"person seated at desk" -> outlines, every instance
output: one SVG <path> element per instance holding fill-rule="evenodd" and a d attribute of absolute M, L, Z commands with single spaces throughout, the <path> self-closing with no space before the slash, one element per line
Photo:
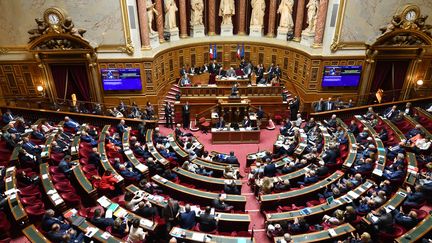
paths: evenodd
<path fill-rule="evenodd" d="M 157 214 L 157 212 L 156 208 L 152 207 L 152 205 L 149 201 L 145 200 L 146 201 L 139 202 L 138 205 L 138 209 L 135 210 L 135 213 L 145 218 L 150 219 L 154 218 Z"/>
<path fill-rule="evenodd" d="M 413 210 L 412 210 L 407 214 L 406 214 L 402 211 L 402 207 L 399 209 L 401 210 L 395 209 L 393 213 L 394 213 L 395 222 L 400 225 L 406 229 L 410 229 L 414 227 L 418 224 L 419 221 L 417 213 Z"/>
<path fill-rule="evenodd" d="M 4 114 L 3 112 L 2 119 L 3 123 L 6 124 L 7 124 L 15 119 L 10 110 L 11 109 L 7 109 L 7 110 Z"/>
<path fill-rule="evenodd" d="M 250 119 L 249 120 L 249 116 L 245 116 L 242 122 L 242 127 L 245 128 L 252 128 L 252 123 Z"/>
<path fill-rule="evenodd" d="M 186 75 L 183 75 L 180 81 L 180 86 L 183 87 L 191 86 L 191 81 L 189 77 L 188 78 L 188 74 L 184 74 Z"/>
<path fill-rule="evenodd" d="M 392 120 L 397 117 L 397 116 L 400 112 L 397 108 L 397 106 L 395 105 L 393 106 L 388 108 L 383 112 L 383 116 L 389 120 Z"/>
<path fill-rule="evenodd" d="M 211 209 L 208 205 L 205 209 L 204 214 L 201 214 L 199 218 L 199 227 L 200 231 L 205 232 L 211 232 L 217 229 L 217 219 L 211 213 Z"/>
<path fill-rule="evenodd" d="M 140 227 L 140 220 L 136 218 L 132 220 L 132 225 L 130 228 L 129 234 L 127 240 L 127 242 L 131 243 L 135 243 L 144 242 L 145 239 L 147 235 L 147 232 L 144 232 L 143 228 Z"/>
<path fill-rule="evenodd" d="M 162 177 L 168 180 L 172 181 L 176 179 L 177 179 L 177 175 L 170 169 L 167 169 L 163 172 Z"/>
<path fill-rule="evenodd" d="M 27 165 L 31 167 L 34 166 L 38 166 L 41 162 L 41 157 L 39 156 L 35 156 L 27 152 L 23 149 L 19 149 L 18 154 L 18 162 L 22 164 L 20 165 Z"/>
<path fill-rule="evenodd" d="M 80 124 L 74 121 L 67 116 L 65 116 L 64 120 L 64 124 L 63 126 L 67 128 L 73 129 L 75 132 L 79 130 Z"/>
<path fill-rule="evenodd" d="M 259 64 L 257 67 L 255 74 L 256 74 L 256 83 L 259 84 L 266 84 L 267 82 L 264 78 L 264 74 L 265 70 L 263 66 L 263 64 Z"/>
<path fill-rule="evenodd" d="M 76 163 L 71 161 L 72 157 L 70 155 L 66 155 L 60 162 L 58 165 L 58 169 L 67 176 L 69 176 L 72 172 L 76 165 Z"/>
<path fill-rule="evenodd" d="M 120 110 L 119 112 L 116 107 L 113 107 L 113 109 L 108 109 L 107 111 L 110 116 L 118 118 L 123 118 L 124 116 L 122 112 L 121 114 Z"/>
<path fill-rule="evenodd" d="M 186 204 L 184 208 L 185 211 L 179 214 L 179 223 L 181 228 L 189 230 L 193 228 L 194 227 L 196 223 L 195 218 L 196 218 L 195 211 L 191 211 L 191 207 L 190 204 Z"/>
<path fill-rule="evenodd" d="M 113 225 L 111 229 L 111 233 L 114 235 L 119 237 L 122 238 L 126 235 L 125 234 L 129 232 L 129 225 L 127 221 L 128 220 L 121 217 L 117 217 L 114 221 Z"/>
<path fill-rule="evenodd" d="M 403 206 L 412 207 L 418 207 L 424 203 L 426 198 L 424 192 L 423 194 L 423 189 L 421 185 L 419 184 L 418 184 L 414 187 L 414 191 L 408 186 L 406 189 L 408 193 L 408 194 L 403 204 Z"/>
<path fill-rule="evenodd" d="M 230 180 L 226 180 L 225 183 L 224 188 L 224 192 L 227 194 L 235 194 L 240 195 L 240 192 L 235 181 L 234 180 L 228 181 Z"/>
<path fill-rule="evenodd" d="M 237 158 L 234 154 L 234 151 L 231 151 L 229 156 L 227 158 L 226 156 L 225 163 L 233 165 L 239 166 L 239 162 Z"/>
<path fill-rule="evenodd" d="M 383 176 L 384 178 L 389 180 L 396 181 L 402 180 L 405 176 L 404 166 L 402 165 L 398 165 L 394 171 L 389 170 L 385 170 L 383 174 Z"/>
<path fill-rule="evenodd" d="M 305 233 L 309 230 L 309 226 L 306 222 L 304 218 L 305 217 L 296 217 L 293 223 L 288 225 L 288 227 L 289 231 L 293 234 L 300 234 Z"/>
<path fill-rule="evenodd" d="M 34 126 L 31 126 L 32 131 L 31 133 L 31 137 L 34 139 L 36 139 L 40 141 L 45 142 L 46 139 L 44 135 L 41 131 L 39 131 L 36 125 L 32 125 Z"/>
<path fill-rule="evenodd" d="M 384 231 L 388 233 L 392 233 L 394 229 L 394 220 L 393 216 L 391 212 L 387 213 L 385 208 L 383 207 L 379 209 L 377 210 L 379 211 L 372 211 L 372 214 L 379 218 L 377 220 L 374 224 L 375 229 L 377 232 L 382 231 Z"/>
<path fill-rule="evenodd" d="M 266 232 L 267 236 L 271 238 L 283 236 L 284 235 L 284 231 L 281 226 L 280 224 L 274 224 L 276 225 L 270 224 L 267 226 L 267 230 Z"/>
<path fill-rule="evenodd" d="M 122 164 L 118 167 L 120 172 L 121 177 L 122 176 L 126 179 L 134 181 L 140 181 L 143 176 L 140 172 L 132 170 L 132 168 L 125 168 L 127 167 L 123 164 Z"/>
<path fill-rule="evenodd" d="M 224 129 L 225 127 L 225 122 L 223 116 L 220 116 L 218 122 L 216 124 L 215 128 L 220 129 Z"/>
<path fill-rule="evenodd" d="M 98 142 L 91 136 L 84 131 L 82 131 L 80 138 L 81 141 L 88 143 L 93 147 L 97 146 Z"/>
<path fill-rule="evenodd" d="M 90 220 L 90 222 L 100 229 L 105 230 L 108 226 L 112 226 L 114 224 L 114 220 L 111 218 L 106 218 L 102 217 L 102 214 L 100 209 L 98 208 L 96 209 L 95 209 L 93 217 Z"/>
<path fill-rule="evenodd" d="M 312 171 L 306 172 L 306 173 L 303 181 L 299 181 L 298 184 L 299 185 L 309 185 L 315 183 L 319 181 L 319 179 L 314 170 L 310 170 Z"/>
<path fill-rule="evenodd" d="M 212 203 L 212 207 L 213 207 L 218 211 L 224 211 L 226 212 L 231 210 L 232 208 L 233 210 L 233 206 L 228 205 L 225 203 L 226 195 L 227 194 L 219 194 L 217 198 L 213 199 Z"/>
<path fill-rule="evenodd" d="M 79 233 L 79 234 L 74 230 L 70 228 L 70 229 L 65 230 L 61 229 L 60 225 L 56 223 L 54 224 L 53 224 L 51 229 L 47 234 L 49 239 L 55 242 L 67 243 L 72 242 L 80 243 L 84 242 L 84 235 L 83 233 Z"/>
<path fill-rule="evenodd" d="M 46 210 L 44 216 L 42 217 L 41 224 L 41 229 L 46 232 L 50 231 L 51 230 L 53 225 L 55 224 L 59 224 L 61 230 L 68 230 L 70 227 L 69 223 L 62 218 L 61 216 L 59 217 L 55 217 L 55 211 L 51 209 L 47 209 L 49 210 Z"/>
<path fill-rule="evenodd" d="M 229 67 L 231 68 L 227 70 L 225 74 L 225 77 L 230 78 L 234 78 L 236 77 L 236 73 L 233 67 Z"/>
<path fill-rule="evenodd" d="M 209 67 L 207 63 L 206 63 L 200 68 L 199 72 L 200 74 L 203 73 L 208 73 L 209 71 Z"/>
<path fill-rule="evenodd" d="M 237 97 L 239 96 L 238 83 L 236 83 L 232 86 L 231 91 L 231 97 Z"/>

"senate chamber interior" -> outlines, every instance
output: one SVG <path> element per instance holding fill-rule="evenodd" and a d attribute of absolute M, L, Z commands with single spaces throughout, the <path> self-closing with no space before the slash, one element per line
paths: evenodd
<path fill-rule="evenodd" d="M 227 243 L 291 243 L 316 242 L 349 243 L 432 242 L 432 18 L 432 0 L 70 0 L 0 0 L 0 167 L 0 243 L 71 243 L 92 242 L 163 243 L 204 242 Z"/>

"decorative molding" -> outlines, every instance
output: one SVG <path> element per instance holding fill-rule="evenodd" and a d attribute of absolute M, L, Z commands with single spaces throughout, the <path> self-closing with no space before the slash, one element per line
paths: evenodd
<path fill-rule="evenodd" d="M 343 19 L 344 19 L 347 0 L 340 0 L 339 8 L 338 13 L 336 24 L 336 27 L 334 35 L 332 44 L 330 45 L 330 49 L 333 53 L 340 49 L 358 50 L 362 50 L 366 48 L 366 46 L 364 42 L 342 42 L 341 39 L 341 35 L 343 23 Z"/>
<path fill-rule="evenodd" d="M 130 26 L 128 13 L 127 4 L 126 0 L 119 0 L 120 2 L 121 9 L 122 15 L 123 31 L 125 40 L 125 43 L 123 47 L 117 49 L 129 55 L 133 55 L 134 51 L 134 48 L 131 36 L 130 30 Z"/>
<path fill-rule="evenodd" d="M 129 38 L 126 45 L 119 48 L 122 52 L 126 53 L 131 56 L 134 54 L 134 47 L 132 42 L 130 38 Z"/>
<path fill-rule="evenodd" d="M 0 46 L 0 56 L 2 54 L 6 54 L 10 52 L 10 49 L 6 48 L 1 48 Z"/>

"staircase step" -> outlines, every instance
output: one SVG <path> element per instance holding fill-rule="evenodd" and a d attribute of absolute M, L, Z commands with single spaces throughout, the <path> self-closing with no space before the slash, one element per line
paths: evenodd
<path fill-rule="evenodd" d="M 171 95 L 175 97 L 175 95 L 176 95 L 180 92 L 170 91 L 169 90 L 168 94 Z"/>
<path fill-rule="evenodd" d="M 169 95 L 168 96 L 167 94 L 166 99 L 175 100 L 175 96 Z"/>

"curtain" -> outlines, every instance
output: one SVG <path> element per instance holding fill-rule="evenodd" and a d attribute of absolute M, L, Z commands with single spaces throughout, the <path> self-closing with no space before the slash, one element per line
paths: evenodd
<path fill-rule="evenodd" d="M 63 99 L 65 91 L 67 89 L 66 95 L 66 99 L 71 99 L 71 94 L 75 93 L 79 101 L 90 101 L 90 90 L 86 67 L 84 64 L 72 65 L 68 65 L 54 64 L 50 66 L 56 89 L 58 98 Z M 68 83 L 67 87 L 66 86 L 66 75 L 68 75 Z"/>
<path fill-rule="evenodd" d="M 409 60 L 405 61 L 378 61 L 375 71 L 373 81 L 370 92 L 375 93 L 379 89 L 383 89 L 385 93 L 383 100 L 383 102 L 390 101 L 398 99 L 405 80 L 406 73 L 410 62 Z M 394 85 L 392 80 L 394 74 Z M 395 91 L 389 93 L 391 90 Z"/>

